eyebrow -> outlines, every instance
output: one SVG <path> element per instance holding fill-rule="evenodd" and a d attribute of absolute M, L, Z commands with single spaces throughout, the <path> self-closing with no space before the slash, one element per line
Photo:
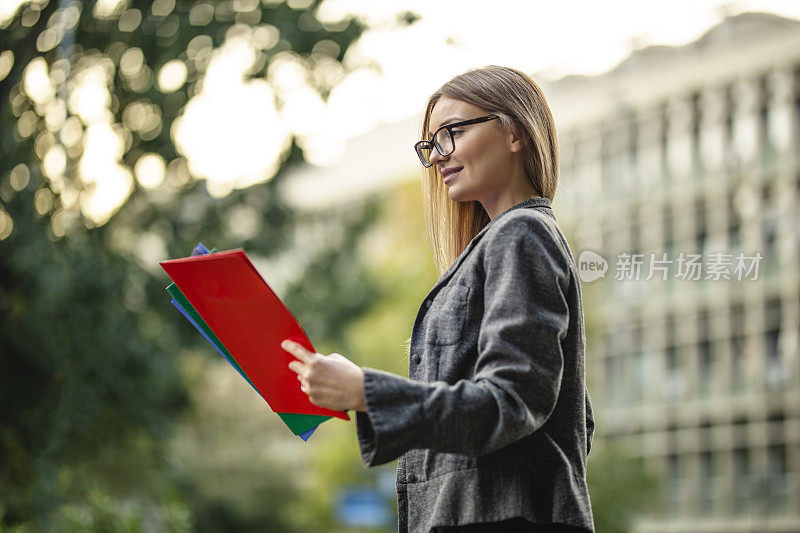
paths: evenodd
<path fill-rule="evenodd" d="M 459 116 L 452 116 L 446 119 L 435 128 L 431 130 L 432 132 L 437 130 L 443 126 L 453 122 L 456 122 L 465 120 L 465 119 Z"/>

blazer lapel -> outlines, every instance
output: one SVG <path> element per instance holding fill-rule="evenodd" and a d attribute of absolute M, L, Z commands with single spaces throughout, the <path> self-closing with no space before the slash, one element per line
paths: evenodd
<path fill-rule="evenodd" d="M 495 221 L 507 212 L 517 208 L 550 207 L 550 203 L 548 199 L 540 197 L 530 198 L 513 206 L 493 219 L 475 235 L 462 252 L 453 262 L 432 287 L 422 301 L 415 320 L 414 329 L 416 327 L 421 318 L 422 314 L 426 311 L 425 302 L 435 296 L 438 292 L 451 278 L 464 260 L 493 223 Z"/>
<path fill-rule="evenodd" d="M 550 207 L 550 203 L 548 199 L 539 197 L 530 198 L 511 207 L 493 219 L 476 234 L 461 253 L 434 285 L 426 296 L 426 299 L 439 290 L 442 285 L 446 284 L 472 249 L 493 223 L 499 218 L 510 211 L 520 208 Z M 547 213 L 551 216 L 553 214 Z"/>
<path fill-rule="evenodd" d="M 426 298 L 431 296 L 431 294 L 437 292 L 442 285 L 446 284 L 476 244 L 488 229 L 491 223 L 490 221 L 478 234 L 475 235 L 462 252 L 453 262 L 430 290 Z"/>

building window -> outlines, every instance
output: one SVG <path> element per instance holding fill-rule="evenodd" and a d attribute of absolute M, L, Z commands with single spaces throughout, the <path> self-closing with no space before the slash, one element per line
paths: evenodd
<path fill-rule="evenodd" d="M 679 454 L 672 453 L 667 456 L 666 461 L 666 471 L 665 475 L 666 485 L 666 505 L 668 514 L 673 514 L 679 511 L 681 502 L 683 478 L 680 468 L 681 464 Z"/>
<path fill-rule="evenodd" d="M 769 261 L 775 258 L 776 246 L 779 222 L 779 215 L 775 211 L 765 210 L 762 217 L 761 226 L 762 239 L 764 246 L 764 255 L 770 263 L 775 261 Z"/>
<path fill-rule="evenodd" d="M 630 254 L 642 254 L 642 239 L 641 232 L 642 234 L 642 229 L 640 225 L 631 226 L 630 239 Z"/>
<path fill-rule="evenodd" d="M 663 177 L 665 183 L 671 182 L 669 163 L 668 145 L 669 125 L 668 115 L 666 111 L 667 105 L 663 103 L 660 107 L 658 112 L 660 120 L 660 158 L 661 174 Z"/>
<path fill-rule="evenodd" d="M 685 396 L 687 389 L 687 384 L 686 379 L 683 375 L 679 359 L 679 349 L 675 344 L 676 340 L 674 334 L 668 338 L 668 344 L 666 348 L 666 374 L 664 382 L 664 397 L 669 401 L 675 400 Z"/>
<path fill-rule="evenodd" d="M 628 171 L 627 173 L 630 177 L 630 186 L 639 186 L 641 182 L 639 172 L 640 166 L 639 128 L 636 115 L 632 115 L 629 124 L 628 160 Z"/>
<path fill-rule="evenodd" d="M 712 358 L 711 341 L 708 339 L 703 339 L 698 346 L 698 371 L 699 369 L 698 384 L 699 391 L 703 396 L 707 395 L 710 389 L 710 384 L 712 373 Z"/>
<path fill-rule="evenodd" d="M 731 334 L 730 341 L 731 387 L 732 391 L 743 391 L 745 382 L 743 369 L 744 319 L 744 309 L 742 304 L 735 304 L 731 309 L 729 317 L 730 320 L 729 327 Z"/>
<path fill-rule="evenodd" d="M 668 257 L 673 257 L 674 239 L 674 234 L 672 220 L 672 210 L 670 204 L 663 205 L 662 216 L 663 251 L 668 253 Z"/>
<path fill-rule="evenodd" d="M 731 85 L 724 88 L 724 123 L 725 167 L 727 171 L 731 171 L 736 170 L 737 155 L 736 154 L 736 148 L 734 144 L 734 123 L 733 110 L 734 106 L 733 99 L 733 90 Z"/>
<path fill-rule="evenodd" d="M 770 115 L 769 111 L 770 93 L 767 76 L 766 75 L 759 77 L 758 84 L 758 148 L 763 160 L 767 162 L 772 152 L 772 147 L 770 143 Z"/>
<path fill-rule="evenodd" d="M 766 359 L 765 364 L 765 371 L 766 385 L 768 390 L 774 390 L 782 388 L 785 383 L 787 377 L 780 351 L 780 344 L 782 313 L 781 299 L 773 298 L 767 302 L 765 312 L 765 322 L 766 326 L 763 333 Z"/>
<path fill-rule="evenodd" d="M 761 189 L 761 219 L 760 223 L 761 237 L 763 245 L 763 251 L 768 265 L 778 264 L 773 260 L 777 255 L 777 246 L 776 248 L 780 217 L 777 207 L 772 200 L 769 185 L 765 184 Z"/>
<path fill-rule="evenodd" d="M 700 453 L 700 477 L 699 482 L 700 510 L 710 510 L 713 506 L 715 498 L 717 474 L 713 451 L 707 450 Z"/>
<path fill-rule="evenodd" d="M 752 493 L 753 481 L 751 477 L 750 452 L 748 448 L 741 447 L 734 449 L 734 477 L 733 481 L 734 509 L 734 513 L 745 513 L 750 511 L 750 501 Z"/>
<path fill-rule="evenodd" d="M 784 512 L 787 508 L 789 492 L 787 475 L 786 452 L 785 445 L 781 443 L 770 445 L 768 451 L 766 490 L 766 494 L 768 506 L 770 512 Z"/>
<path fill-rule="evenodd" d="M 785 372 L 781 360 L 779 349 L 780 327 L 771 327 L 764 331 L 764 339 L 766 347 L 766 382 L 767 388 L 773 390 L 781 388 L 785 381 Z"/>
<path fill-rule="evenodd" d="M 728 233 L 728 242 L 730 251 L 740 248 L 741 244 L 740 234 L 741 230 L 741 221 L 733 193 L 729 192 L 727 196 Z"/>
<path fill-rule="evenodd" d="M 707 240 L 707 213 L 704 199 L 701 197 L 695 201 L 695 232 L 697 253 L 702 254 L 704 253 L 705 247 Z"/>
<path fill-rule="evenodd" d="M 730 338 L 731 352 L 731 390 L 740 392 L 744 390 L 745 381 L 744 377 L 743 360 L 743 349 L 744 339 L 741 334 L 735 334 Z"/>
<path fill-rule="evenodd" d="M 704 310 L 699 313 L 697 324 L 698 332 L 697 356 L 698 370 L 698 392 L 705 397 L 709 391 L 712 372 L 712 360 L 710 334 L 710 323 L 708 310 Z"/>
<path fill-rule="evenodd" d="M 691 112 L 691 147 L 692 167 L 698 175 L 703 176 L 704 170 L 702 165 L 701 148 L 701 134 L 702 114 L 701 97 L 699 91 L 691 94 L 690 98 Z"/>

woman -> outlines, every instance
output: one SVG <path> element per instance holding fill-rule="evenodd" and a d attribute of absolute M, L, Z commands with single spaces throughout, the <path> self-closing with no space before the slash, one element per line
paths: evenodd
<path fill-rule="evenodd" d="M 580 288 L 574 260 L 550 206 L 558 181 L 558 146 L 554 121 L 541 89 L 527 75 L 511 68 L 492 66 L 466 72 L 445 83 L 429 100 L 423 122 L 423 139 L 414 148 L 427 170 L 423 184 L 429 239 L 441 276 L 420 307 L 412 331 L 410 350 L 410 378 L 358 366 L 339 354 L 317 355 L 287 340 L 282 347 L 297 357 L 290 365 L 313 404 L 333 409 L 356 410 L 358 440 L 364 464 L 370 467 L 399 458 L 397 477 L 399 531 L 595 531 L 585 473 L 594 424 L 584 377 L 584 329 Z"/>

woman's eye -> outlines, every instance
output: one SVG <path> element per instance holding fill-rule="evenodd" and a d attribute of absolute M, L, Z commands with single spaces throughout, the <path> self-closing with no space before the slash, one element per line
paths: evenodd
<path fill-rule="evenodd" d="M 451 130 L 451 134 L 454 136 L 463 132 L 463 130 Z"/>

